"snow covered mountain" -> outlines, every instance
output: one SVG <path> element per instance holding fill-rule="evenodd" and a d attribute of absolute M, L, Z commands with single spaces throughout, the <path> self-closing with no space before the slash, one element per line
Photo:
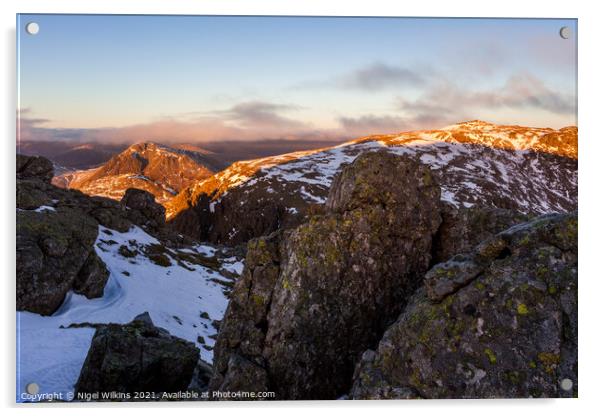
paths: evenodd
<path fill-rule="evenodd" d="M 165 205 L 167 218 L 176 228 L 197 238 L 226 243 L 239 243 L 283 226 L 297 224 L 309 209 L 318 209 L 325 201 L 332 180 L 343 164 L 352 162 L 361 152 L 383 149 L 418 159 L 434 171 L 442 188 L 442 199 L 455 207 L 478 205 L 512 209 L 525 213 L 567 212 L 576 209 L 577 193 L 577 127 L 566 127 L 561 129 L 503 126 L 476 120 L 457 124 L 438 130 L 415 131 L 389 135 L 371 136 L 348 142 L 334 147 L 298 152 L 235 163 L 225 170 L 188 187 Z"/>
<path fill-rule="evenodd" d="M 128 188 L 136 188 L 145 190 L 153 194 L 159 203 L 164 203 L 175 195 L 182 189 L 191 184 L 210 176 L 224 167 L 221 163 L 214 159 L 207 152 L 169 147 L 150 142 L 145 142 L 132 145 L 99 167 L 91 169 L 64 173 L 54 178 L 52 183 L 58 186 L 77 189 L 89 195 L 103 196 L 119 200 Z"/>
<path fill-rule="evenodd" d="M 135 198 L 124 198 L 120 203 L 50 186 L 53 164 L 43 158 L 17 158 L 17 282 L 26 289 L 17 292 L 29 296 L 31 286 L 43 295 L 55 291 L 56 284 L 38 285 L 40 275 L 57 280 L 101 275 L 106 266 L 106 274 L 101 293 L 95 296 L 81 294 L 74 281 L 59 304 L 48 313 L 18 306 L 17 319 L 18 344 L 17 391 L 21 393 L 32 380 L 40 386 L 40 392 L 72 393 L 94 333 L 94 326 L 110 323 L 126 323 L 142 312 L 149 312 L 153 322 L 178 337 L 196 344 L 204 361 L 212 362 L 216 336 L 235 282 L 244 274 L 243 249 L 216 244 L 236 245 L 280 228 L 298 225 L 310 214 L 322 212 L 335 174 L 361 154 L 384 149 L 428 165 L 441 188 L 441 199 L 454 208 L 480 206 L 508 209 L 527 214 L 574 211 L 577 207 L 577 127 L 555 129 L 492 125 L 478 120 L 439 129 L 365 137 L 336 146 L 237 162 L 221 172 L 210 155 L 192 148 L 176 149 L 152 143 L 133 145 L 98 168 L 60 176 L 68 185 L 86 193 L 120 199 L 128 187 L 146 189 L 164 204 L 171 227 L 195 239 L 185 238 L 164 224 L 150 226 L 148 213 L 152 213 L 154 222 L 163 223 L 162 209 L 148 209 L 153 197 L 144 194 L 144 206 L 134 207 Z M 89 253 L 80 250 L 89 233 Z M 464 238 L 458 233 L 446 236 L 450 239 Z M 264 259 L 253 254 L 246 259 Z M 88 265 L 103 265 L 99 270 Z"/>

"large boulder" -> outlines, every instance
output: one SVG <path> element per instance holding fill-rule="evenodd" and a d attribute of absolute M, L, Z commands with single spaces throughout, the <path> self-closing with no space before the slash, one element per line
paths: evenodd
<path fill-rule="evenodd" d="M 286 232 L 279 243 L 263 238 L 249 244 L 246 272 L 234 288 L 233 299 L 226 313 L 215 351 L 215 371 L 212 388 L 225 389 L 221 381 L 231 379 L 232 371 L 245 372 L 233 368 L 237 362 L 229 358 L 235 353 L 266 370 L 270 390 L 275 390 L 279 399 L 321 399 L 334 398 L 348 390 L 354 366 L 362 351 L 376 343 L 386 328 L 399 315 L 407 299 L 418 286 L 430 263 L 432 239 L 440 224 L 440 190 L 429 169 L 410 158 L 385 152 L 370 152 L 362 155 L 343 169 L 334 182 L 329 195 L 326 214 L 314 217 L 307 223 Z"/>
<path fill-rule="evenodd" d="M 470 254 L 457 257 L 432 269 L 425 278 L 425 288 L 418 291 L 395 323 L 386 332 L 375 351 L 366 351 L 356 370 L 350 396 L 355 399 L 400 398 L 466 398 L 577 397 L 577 214 L 558 214 L 545 216 L 511 228 L 482 243 Z"/>
<path fill-rule="evenodd" d="M 104 288 L 109 274 L 105 266 L 95 253 L 93 246 L 98 233 L 98 223 L 91 217 L 76 209 L 63 208 L 59 210 L 50 207 L 36 210 L 17 210 L 16 239 L 16 274 L 17 310 L 25 310 L 49 316 L 60 306 L 69 290 L 82 294 L 90 298 L 102 296 Z"/>
<path fill-rule="evenodd" d="M 123 393 L 146 392 L 174 392 L 185 391 L 190 383 L 199 357 L 199 349 L 191 342 L 170 335 L 166 330 L 156 327 L 152 322 L 149 315 L 145 313 L 126 325 L 111 324 L 100 326 L 96 331 L 75 388 L 76 393 L 99 393 L 116 392 Z"/>

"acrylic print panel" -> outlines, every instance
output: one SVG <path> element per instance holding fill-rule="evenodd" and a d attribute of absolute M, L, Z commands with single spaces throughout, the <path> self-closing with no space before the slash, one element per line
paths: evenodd
<path fill-rule="evenodd" d="M 16 271 L 17 327 L 17 401 L 229 400 L 509 398 L 577 397 L 577 125 L 576 100 L 577 21 L 573 19 L 495 19 L 67 15 L 18 15 L 18 85 Z"/>

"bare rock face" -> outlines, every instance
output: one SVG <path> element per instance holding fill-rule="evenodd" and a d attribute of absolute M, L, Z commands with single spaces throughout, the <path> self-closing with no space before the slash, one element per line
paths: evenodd
<path fill-rule="evenodd" d="M 216 347 L 213 389 L 220 389 L 234 370 L 230 357 L 235 353 L 265 369 L 270 389 L 276 391 L 278 399 L 334 398 L 348 390 L 355 363 L 366 347 L 376 343 L 385 329 L 400 313 L 407 299 L 418 286 L 430 263 L 432 239 L 440 224 L 440 190 L 429 170 L 412 159 L 383 152 L 370 152 L 362 155 L 344 169 L 335 180 L 328 199 L 329 212 L 285 233 L 278 245 L 275 236 L 256 240 L 249 245 L 247 268 L 243 277 L 235 286 L 233 299 L 226 313 Z"/>
<path fill-rule="evenodd" d="M 192 343 L 170 335 L 167 331 L 154 325 L 146 313 L 126 325 L 110 324 L 99 327 L 96 331 L 76 385 L 76 393 L 117 392 L 123 393 L 146 392 L 172 392 L 185 391 L 190 382 L 199 356 L 199 349 Z"/>
<path fill-rule="evenodd" d="M 178 212 L 168 220 L 171 227 L 179 232 L 201 240 L 206 240 L 222 244 L 234 245 L 248 242 L 250 239 L 269 234 L 279 229 L 296 227 L 306 219 L 310 206 L 305 200 L 291 190 L 285 181 L 262 181 L 249 188 L 234 187 L 230 189 L 221 189 L 220 173 L 194 187 L 186 189 L 166 204 L 168 215 Z M 262 172 L 253 174 L 262 179 Z"/>
<path fill-rule="evenodd" d="M 406 398 L 462 398 L 577 397 L 577 214 L 558 214 L 544 216 L 511 228 L 484 242 L 468 255 L 455 258 L 432 269 L 425 278 L 425 289 L 421 289 L 413 296 L 405 310 L 386 332 L 375 351 L 367 350 L 357 367 L 350 396 L 355 399 Z M 560 387 L 563 380 L 573 386 L 566 391 Z"/>

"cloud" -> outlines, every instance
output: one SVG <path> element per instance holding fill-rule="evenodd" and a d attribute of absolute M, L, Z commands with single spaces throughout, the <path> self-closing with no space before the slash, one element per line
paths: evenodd
<path fill-rule="evenodd" d="M 408 126 L 408 121 L 402 117 L 385 115 L 386 116 L 380 116 L 372 114 L 370 114 L 357 117 L 340 117 L 338 120 L 344 130 L 348 133 L 354 135 L 362 135 L 379 134 L 406 130 Z"/>
<path fill-rule="evenodd" d="M 198 142 L 224 140 L 252 140 L 309 137 L 322 139 L 335 136 L 330 132 L 318 131 L 309 124 L 280 114 L 300 109 L 298 106 L 257 101 L 238 103 L 229 109 L 210 112 L 187 113 L 182 117 L 166 117 L 150 122 L 115 128 L 110 127 L 89 129 L 61 128 L 50 128 L 43 126 L 52 120 L 34 118 L 30 110 L 21 110 L 17 121 L 20 128 L 19 138 L 23 141 L 34 141 L 68 140 L 79 142 L 97 141 L 121 143 L 128 143 L 151 140 L 167 143 Z"/>
<path fill-rule="evenodd" d="M 319 128 L 290 115 L 303 109 L 293 104 L 262 101 L 244 101 L 225 109 L 206 112 L 188 113 L 118 128 L 76 129 L 47 128 L 49 120 L 35 116 L 30 109 L 22 109 L 18 116 L 19 136 L 23 141 L 42 140 L 67 140 L 80 142 L 97 141 L 127 143 L 151 140 L 168 143 L 180 142 L 200 142 L 227 140 L 299 139 L 339 139 L 343 137 L 351 138 L 363 135 L 391 133 L 410 130 L 436 128 L 470 119 L 482 119 L 499 123 L 532 121 L 558 125 L 566 121 L 565 125 L 574 123 L 575 104 L 573 95 L 553 90 L 541 80 L 529 73 L 520 73 L 509 77 L 500 85 L 487 89 L 463 86 L 460 81 L 442 76 L 432 77 L 417 91 L 411 91 L 415 96 L 402 95 L 394 96 L 390 109 L 380 114 L 368 112 L 354 117 L 343 114 L 337 118 L 338 126 L 331 128 Z M 384 78 L 391 82 L 397 75 L 383 75 L 377 83 L 375 73 L 387 74 L 388 71 L 364 71 L 355 78 L 356 85 L 383 85 Z"/>
<path fill-rule="evenodd" d="M 575 113 L 575 103 L 572 95 L 555 91 L 546 86 L 541 80 L 528 73 L 523 73 L 510 76 L 501 87 L 484 90 L 464 88 L 449 80 L 443 79 L 428 89 L 416 99 L 410 100 L 401 97 L 397 97 L 397 106 L 398 110 L 416 120 L 426 121 L 435 117 L 453 122 L 470 118 L 484 118 L 481 114 L 504 110 L 535 110 L 560 115 L 571 115 Z"/>
<path fill-rule="evenodd" d="M 549 88 L 540 80 L 529 74 L 521 74 L 509 78 L 504 88 L 491 94 L 481 94 L 481 98 L 483 98 L 493 106 L 524 107 L 536 108 L 558 114 L 571 114 L 575 112 L 575 105 L 574 98 L 568 94 L 564 94 L 554 91 Z"/>
<path fill-rule="evenodd" d="M 457 121 L 436 113 L 419 113 L 406 116 L 384 115 L 385 116 L 370 114 L 357 117 L 340 117 L 338 120 L 346 134 L 354 136 L 361 136 L 377 134 L 389 134 L 420 129 L 440 127 Z"/>
<path fill-rule="evenodd" d="M 218 114 L 224 116 L 227 120 L 232 121 L 244 127 L 251 128 L 297 128 L 306 126 L 306 124 L 296 120 L 280 115 L 284 112 L 301 109 L 300 107 L 287 104 L 278 104 L 262 101 L 250 101 L 237 104 L 227 110 L 215 112 Z"/>
<path fill-rule="evenodd" d="M 446 78 L 441 78 L 427 88 L 416 99 L 408 99 L 404 97 L 396 97 L 394 112 L 387 115 L 368 114 L 357 117 L 340 117 L 339 122 L 343 130 L 348 134 L 363 135 L 391 133 L 412 130 L 438 128 L 461 121 L 472 119 L 486 119 L 496 122 L 503 122 L 503 119 L 491 120 L 491 114 L 502 114 L 502 110 L 534 110 L 545 113 L 569 117 L 575 113 L 574 97 L 550 89 L 542 81 L 530 74 L 524 73 L 510 76 L 502 86 L 488 90 L 465 88 Z"/>
<path fill-rule="evenodd" d="M 339 89 L 346 90 L 350 89 L 368 92 L 385 90 L 389 88 L 404 87 L 419 87 L 426 84 L 433 72 L 428 68 L 414 69 L 378 62 L 371 64 L 332 78 L 319 80 L 312 80 L 299 83 L 292 86 L 291 89 Z"/>
<path fill-rule="evenodd" d="M 72 138 L 78 135 L 78 129 L 64 129 L 48 128 L 44 126 L 52 120 L 33 116 L 32 110 L 28 108 L 17 110 L 17 123 L 18 133 L 17 131 L 18 140 L 24 141 L 37 140 L 43 140 L 47 141 L 54 140 L 60 137 Z M 64 133 L 60 133 L 64 130 Z"/>
<path fill-rule="evenodd" d="M 419 86 L 425 84 L 425 76 L 417 71 L 402 67 L 389 65 L 382 63 L 375 63 L 367 67 L 361 68 L 342 78 L 339 85 L 345 88 L 355 88 L 365 90 L 379 90 L 391 87 L 400 86 Z"/>

